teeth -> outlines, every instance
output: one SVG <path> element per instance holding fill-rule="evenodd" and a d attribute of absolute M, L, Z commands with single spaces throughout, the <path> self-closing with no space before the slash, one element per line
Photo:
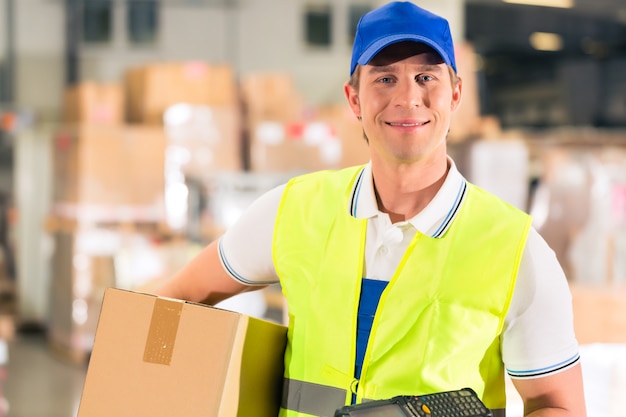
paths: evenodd
<path fill-rule="evenodd" d="M 389 125 L 394 126 L 410 127 L 423 125 L 425 123 L 396 123 L 390 122 Z"/>

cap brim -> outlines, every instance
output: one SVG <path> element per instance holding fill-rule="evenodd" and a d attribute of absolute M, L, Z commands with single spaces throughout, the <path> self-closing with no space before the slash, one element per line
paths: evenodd
<path fill-rule="evenodd" d="M 390 45 L 403 41 L 412 41 L 428 45 L 436 51 L 447 65 L 451 66 L 453 65 L 450 59 L 441 47 L 435 42 L 430 39 L 420 36 L 412 34 L 396 34 L 378 40 L 368 47 L 361 55 L 357 61 L 359 65 L 367 65 L 381 50 Z"/>

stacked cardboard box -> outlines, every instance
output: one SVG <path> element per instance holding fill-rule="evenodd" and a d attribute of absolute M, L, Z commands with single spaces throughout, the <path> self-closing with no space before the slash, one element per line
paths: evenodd
<path fill-rule="evenodd" d="M 233 106 L 213 107 L 201 105 L 178 104 L 169 107 L 165 112 L 163 129 L 167 138 L 166 175 L 178 170 L 183 177 L 204 180 L 215 172 L 240 172 L 243 168 L 243 153 L 241 133 L 241 113 Z"/>
<path fill-rule="evenodd" d="M 584 344 L 603 343 L 626 344 L 626 286 L 603 285 L 605 286 L 571 283 L 570 286 L 572 293 L 573 300 L 575 332 L 579 343 Z"/>
<path fill-rule="evenodd" d="M 332 127 L 341 143 L 341 159 L 339 165 L 340 168 L 363 164 L 369 162 L 369 148 L 365 138 L 361 122 L 356 117 L 346 102 L 341 104 L 319 106 L 315 111 L 315 119 L 328 123 Z"/>
<path fill-rule="evenodd" d="M 287 144 L 285 138 L 290 134 L 286 131 L 286 126 L 294 126 L 302 124 L 305 106 L 304 101 L 297 91 L 291 74 L 280 72 L 252 72 L 242 75 L 239 84 L 242 100 L 245 129 L 245 150 L 244 161 L 247 169 L 253 172 L 296 172 L 305 170 L 306 161 L 302 154 L 308 150 L 302 147 L 298 140 Z"/>
<path fill-rule="evenodd" d="M 237 107 L 239 103 L 235 76 L 232 67 L 227 64 L 212 64 L 200 61 L 185 61 L 183 62 L 158 62 L 130 68 L 126 72 L 124 78 L 125 97 L 127 102 L 127 121 L 133 123 L 162 124 L 165 111 L 172 105 L 183 103 L 194 105 L 204 105 L 212 107 Z"/>
<path fill-rule="evenodd" d="M 67 124 L 84 124 L 82 123 L 101 125 L 118 125 L 124 122 L 124 113 L 125 103 L 123 87 L 120 83 L 115 82 L 103 83 L 98 83 L 91 81 L 86 81 L 67 88 L 64 92 L 62 111 L 63 113 L 63 122 Z"/>
<path fill-rule="evenodd" d="M 478 66 L 476 61 L 477 57 L 475 53 L 474 48 L 470 43 L 458 43 L 455 47 L 455 52 L 458 75 L 462 80 L 462 93 L 460 106 L 453 112 L 450 130 L 448 137 L 449 141 L 454 142 L 461 142 L 481 135 L 482 121 L 480 102 L 480 96 L 478 80 Z"/>
<path fill-rule="evenodd" d="M 78 363 L 86 363 L 93 344 L 94 335 L 100 310 L 102 297 L 106 288 L 115 286 L 114 259 L 108 244 L 102 244 L 113 236 L 103 231 L 78 231 L 74 228 L 59 228 L 53 233 L 55 252 L 52 262 L 52 271 L 54 283 L 51 287 L 50 316 L 48 326 L 48 339 L 53 352 L 61 358 Z M 94 239 L 100 243 L 97 248 L 93 246 Z"/>
<path fill-rule="evenodd" d="M 296 173 L 327 169 L 336 169 L 360 163 L 365 163 L 369 158 L 360 123 L 345 104 L 316 106 L 307 106 L 297 89 L 292 77 L 288 74 L 278 72 L 274 73 L 252 73 L 244 75 L 241 81 L 242 99 L 245 110 L 245 122 L 248 133 L 247 154 L 247 161 L 250 171 L 257 173 L 291 172 Z"/>
<path fill-rule="evenodd" d="M 254 172 L 307 172 L 328 169 L 339 169 L 354 165 L 367 163 L 369 159 L 369 149 L 363 135 L 361 124 L 345 105 L 319 107 L 312 118 L 289 122 L 260 121 L 250 126 L 250 169 Z"/>
<path fill-rule="evenodd" d="M 295 173 L 308 172 L 321 169 L 335 169 L 340 167 L 342 155 L 341 143 L 333 126 L 327 122 L 317 121 L 306 121 L 283 122 L 263 121 L 251 126 L 250 159 L 250 171 L 263 173 L 272 172 L 291 172 Z"/>
<path fill-rule="evenodd" d="M 298 92 L 291 74 L 282 72 L 250 72 L 242 76 L 239 85 L 246 118 L 246 123 L 252 125 L 259 121 L 290 122 L 302 119 L 306 108 L 304 99 Z"/>
<path fill-rule="evenodd" d="M 54 140 L 54 200 L 57 206 L 71 204 L 77 207 L 111 207 L 112 211 L 117 207 L 153 208 L 158 210 L 162 205 L 164 177 L 163 172 L 165 160 L 166 136 L 161 128 L 149 126 L 131 126 L 127 125 L 105 126 L 90 124 L 80 124 L 72 126 L 68 125 L 59 130 Z"/>
<path fill-rule="evenodd" d="M 75 361 L 81 361 L 88 357 L 93 341 L 97 317 L 104 288 L 116 285 L 114 265 L 114 257 L 124 228 L 138 228 L 140 224 L 148 224 L 153 231 L 160 228 L 164 218 L 163 196 L 164 192 L 164 178 L 163 171 L 166 139 L 162 129 L 149 126 L 109 125 L 90 123 L 63 126 L 58 132 L 53 141 L 53 159 L 54 179 L 52 211 L 46 225 L 55 242 L 52 260 L 50 319 L 47 324 L 49 339 L 54 351 L 63 357 Z M 108 225 L 109 230 L 103 230 L 103 225 Z"/>
<path fill-rule="evenodd" d="M 56 243 L 53 256 L 52 315 L 48 324 L 50 339 L 55 351 L 73 360 L 88 356 L 95 332 L 95 321 L 104 287 L 133 286 L 143 280 L 142 276 L 120 277 L 118 268 L 112 268 L 137 241 L 152 242 L 181 232 L 170 227 L 167 196 L 171 189 L 171 178 L 179 178 L 184 187 L 189 180 L 213 171 L 241 169 L 240 109 L 233 71 L 228 65 L 199 62 L 161 62 L 130 68 L 121 81 L 116 83 L 83 82 L 66 89 L 63 105 L 63 126 L 58 130 L 53 143 L 53 206 L 47 226 Z M 167 269 L 165 261 L 153 258 L 140 274 L 153 271 L 153 278 L 161 278 Z M 181 118 L 180 105 L 193 108 L 186 116 Z M 165 113 L 171 116 L 165 124 Z M 159 252 L 151 247 L 150 254 Z"/>

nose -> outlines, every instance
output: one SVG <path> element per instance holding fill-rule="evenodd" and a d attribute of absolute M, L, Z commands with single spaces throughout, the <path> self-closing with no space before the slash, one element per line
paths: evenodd
<path fill-rule="evenodd" d="M 415 79 L 404 79 L 400 84 L 397 89 L 396 104 L 401 107 L 410 108 L 423 105 L 425 102 L 424 92 L 423 88 L 419 85 Z"/>

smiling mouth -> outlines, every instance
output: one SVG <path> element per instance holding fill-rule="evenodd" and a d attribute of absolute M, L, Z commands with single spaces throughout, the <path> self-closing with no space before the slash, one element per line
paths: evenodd
<path fill-rule="evenodd" d="M 408 123 L 401 123 L 387 122 L 385 123 L 391 126 L 404 127 L 412 127 L 421 126 L 427 124 L 428 122 Z"/>

